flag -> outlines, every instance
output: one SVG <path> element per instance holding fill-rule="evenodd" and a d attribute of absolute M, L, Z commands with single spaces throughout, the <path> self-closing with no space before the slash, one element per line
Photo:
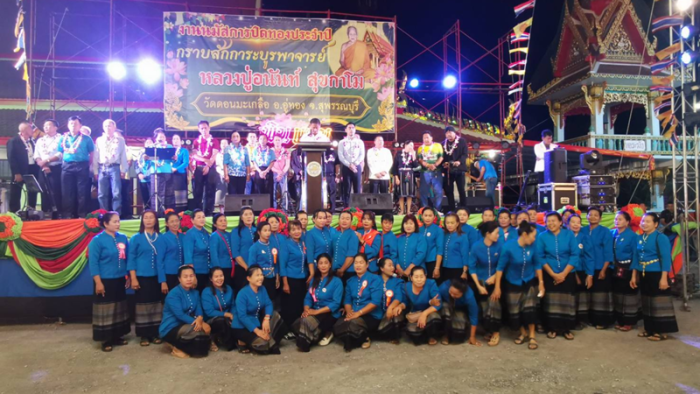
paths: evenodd
<path fill-rule="evenodd" d="M 528 48 L 526 47 L 519 47 L 517 48 L 513 48 L 509 50 L 509 53 L 512 54 L 516 52 L 522 52 L 526 54 L 528 53 Z"/>
<path fill-rule="evenodd" d="M 661 72 L 670 66 L 674 63 L 674 60 L 668 59 L 670 60 L 665 60 L 656 62 L 651 64 L 651 73 L 655 75 Z"/>
<path fill-rule="evenodd" d="M 509 64 L 508 68 L 511 69 L 521 66 L 525 66 L 526 64 L 526 60 L 521 60 Z"/>
<path fill-rule="evenodd" d="M 509 70 L 508 73 L 508 75 L 517 75 L 524 76 L 525 74 L 525 70 Z"/>
<path fill-rule="evenodd" d="M 671 86 L 655 85 L 654 86 L 650 86 L 650 92 L 661 92 L 668 93 L 673 92 L 673 88 Z"/>
<path fill-rule="evenodd" d="M 654 99 L 654 103 L 657 105 L 661 103 L 662 102 L 669 100 L 673 97 L 673 94 L 665 94 L 667 95 L 660 96 Z"/>
<path fill-rule="evenodd" d="M 665 16 L 654 19 L 652 22 L 651 30 L 652 28 L 652 33 L 656 33 L 657 31 L 665 28 L 669 28 L 675 26 L 679 26 L 683 24 L 683 16 L 679 15 L 673 15 L 669 16 Z"/>
<path fill-rule="evenodd" d="M 522 92 L 522 87 L 520 87 L 518 88 L 509 90 L 508 95 L 510 95 L 520 92 Z"/>
<path fill-rule="evenodd" d="M 675 53 L 679 52 L 681 49 L 681 43 L 679 42 L 666 48 L 660 51 L 656 52 L 656 57 L 657 55 L 658 60 L 662 60 Z"/>
<path fill-rule="evenodd" d="M 520 23 L 513 28 L 513 32 L 516 36 L 520 36 L 530 27 L 531 27 L 533 21 L 532 17 Z"/>
<path fill-rule="evenodd" d="M 515 11 L 516 18 L 525 11 L 529 9 L 534 9 L 535 4 L 535 0 L 529 0 L 515 7 L 514 8 L 514 13 Z"/>
<path fill-rule="evenodd" d="M 674 130 L 668 129 L 670 130 L 665 133 L 665 136 L 668 138 L 671 145 L 674 146 L 678 144 L 678 138 L 675 132 L 675 128 Z"/>
<path fill-rule="evenodd" d="M 516 104 L 516 106 L 513 118 L 516 119 L 520 119 L 521 113 L 521 104 L 522 100 L 519 100 Z"/>
<path fill-rule="evenodd" d="M 671 102 L 670 101 L 666 101 L 664 102 L 656 104 L 655 102 L 654 110 L 657 114 L 663 109 L 668 108 L 671 106 Z"/>
<path fill-rule="evenodd" d="M 520 36 L 518 37 L 511 33 L 510 37 L 511 39 L 511 44 L 513 44 L 519 42 L 529 41 L 530 37 L 529 33 L 524 33 Z"/>
<path fill-rule="evenodd" d="M 673 110 L 669 110 L 667 111 L 656 115 L 658 120 L 662 122 L 662 128 L 665 128 L 668 123 L 671 119 Z"/>
<path fill-rule="evenodd" d="M 509 89 L 512 89 L 510 90 L 520 87 L 522 87 L 523 83 L 523 81 L 522 79 L 516 82 L 511 85 L 510 85 Z"/>
<path fill-rule="evenodd" d="M 668 76 L 660 77 L 652 76 L 652 85 L 670 85 L 674 78 L 673 74 Z"/>

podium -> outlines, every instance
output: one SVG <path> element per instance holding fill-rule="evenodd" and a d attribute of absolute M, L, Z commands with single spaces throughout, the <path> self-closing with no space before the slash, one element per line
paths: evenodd
<path fill-rule="evenodd" d="M 323 169 L 324 165 L 323 158 L 323 153 L 331 146 L 331 142 L 299 142 L 298 145 L 304 153 L 304 166 L 305 170 L 302 182 L 302 196 L 306 196 L 304 208 L 304 200 L 302 197 L 302 206 L 310 215 L 318 209 L 325 209 L 323 197 Z"/>

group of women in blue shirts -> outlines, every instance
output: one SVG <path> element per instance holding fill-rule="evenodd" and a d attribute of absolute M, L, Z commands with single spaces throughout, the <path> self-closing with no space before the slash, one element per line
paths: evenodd
<path fill-rule="evenodd" d="M 203 356 L 220 348 L 265 354 L 278 354 L 281 339 L 295 340 L 298 350 L 308 352 L 313 345 L 326 346 L 335 339 L 348 351 L 369 348 L 374 338 L 398 344 L 404 331 L 414 344 L 466 342 L 480 347 L 475 331 L 480 324 L 490 347 L 499 345 L 501 325 L 508 325 L 519 332 L 515 342 L 537 350 L 536 331 L 573 340 L 572 331 L 587 322 L 601 329 L 613 326 L 627 332 L 643 317 L 645 330 L 639 335 L 657 341 L 678 330 L 667 283 L 671 257 L 668 239 L 656 231 L 659 219 L 654 213 L 643 216 L 641 237 L 629 229 L 629 215 L 619 212 L 613 232 L 600 226 L 600 210 L 588 211 L 589 226 L 582 228 L 579 215 L 570 215 L 566 229 L 558 212 L 546 213 L 546 228 L 531 223 L 533 216 L 527 212 L 516 213 L 517 228 L 511 226 L 509 211 L 486 211 L 477 230 L 468 224 L 469 212 L 462 208 L 445 216 L 439 227 L 437 211 L 426 209 L 419 218 L 409 214 L 402 219 L 399 236 L 393 233 L 394 217 L 388 213 L 381 218 L 381 229 L 376 228 L 374 212 L 364 212 L 356 231 L 352 229 L 353 217 L 349 211 L 340 213 L 338 230 L 330 227 L 331 213 L 321 210 L 313 214 L 313 228 L 307 231 L 308 215 L 302 211 L 289 223 L 286 234 L 281 233 L 281 220 L 274 216 L 255 224 L 253 210 L 244 207 L 237 227 L 229 232 L 227 218 L 222 214 L 213 215 L 211 234 L 205 228 L 204 212 L 194 210 L 191 229 L 181 234 L 178 214 L 165 214 L 166 231 L 161 232 L 156 214 L 150 210 L 143 213 L 139 232 L 128 240 L 119 231 L 119 216 L 111 211 L 100 218 L 104 231 L 93 238 L 89 247 L 89 266 L 95 282 L 93 317 L 93 339 L 101 342 L 104 352 L 126 343 L 123 337 L 131 331 L 125 288 L 134 289 L 136 305 L 135 324 L 142 347 L 167 341 L 176 357 Z"/>

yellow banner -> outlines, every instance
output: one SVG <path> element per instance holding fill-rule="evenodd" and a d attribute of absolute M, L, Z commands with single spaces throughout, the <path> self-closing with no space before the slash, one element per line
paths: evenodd
<path fill-rule="evenodd" d="M 525 70 L 509 70 L 508 73 L 508 75 L 519 75 L 524 76 L 525 74 Z"/>
<path fill-rule="evenodd" d="M 658 60 L 662 60 L 675 53 L 680 51 L 681 49 L 681 43 L 679 42 L 666 48 L 660 51 L 656 52 L 656 57 L 657 55 Z"/>
<path fill-rule="evenodd" d="M 655 105 L 658 105 L 664 101 L 669 100 L 673 97 L 673 94 L 671 93 L 655 98 L 654 101 Z"/>
<path fill-rule="evenodd" d="M 671 76 L 662 77 L 658 77 L 652 76 L 652 85 L 670 85 L 674 79 L 673 75 L 669 75 Z"/>
<path fill-rule="evenodd" d="M 532 24 L 533 20 L 532 16 L 531 18 L 520 23 L 513 28 L 513 31 L 516 37 L 516 38 L 521 36 Z"/>
<path fill-rule="evenodd" d="M 509 53 L 512 54 L 516 52 L 522 52 L 526 54 L 528 53 L 528 47 L 521 47 L 517 48 L 514 48 L 509 50 Z"/>

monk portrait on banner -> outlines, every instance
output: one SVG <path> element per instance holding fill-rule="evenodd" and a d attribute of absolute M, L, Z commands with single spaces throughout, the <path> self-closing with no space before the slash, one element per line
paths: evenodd
<path fill-rule="evenodd" d="M 370 57 L 370 49 L 364 41 L 358 39 L 358 33 L 357 28 L 353 26 L 347 27 L 348 41 L 341 46 L 340 61 L 340 68 L 334 73 L 339 76 L 348 71 L 355 75 L 363 76 L 367 79 L 371 79 L 375 73 L 371 66 Z"/>

